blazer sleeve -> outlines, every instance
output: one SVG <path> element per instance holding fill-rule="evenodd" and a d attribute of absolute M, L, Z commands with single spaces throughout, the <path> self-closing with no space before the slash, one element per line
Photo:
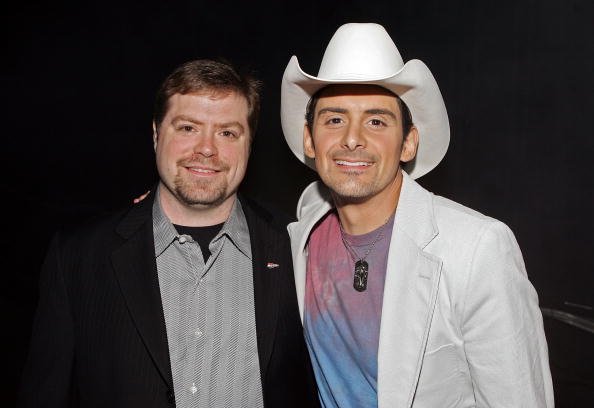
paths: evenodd
<path fill-rule="evenodd" d="M 479 236 L 471 263 L 467 284 L 461 325 L 467 359 L 469 366 L 478 407 L 554 407 L 552 382 L 542 316 L 539 308 L 537 293 L 528 278 L 520 249 L 512 232 L 506 225 L 498 221 L 492 221 L 485 226 Z"/>
<path fill-rule="evenodd" d="M 19 407 L 66 407 L 70 405 L 72 368 L 73 364 L 73 322 L 69 307 L 68 293 L 65 286 L 61 262 L 59 255 L 59 236 L 57 233 L 51 242 L 41 271 L 39 285 L 39 299 L 33 325 L 28 355 L 23 372 L 19 392 Z"/>

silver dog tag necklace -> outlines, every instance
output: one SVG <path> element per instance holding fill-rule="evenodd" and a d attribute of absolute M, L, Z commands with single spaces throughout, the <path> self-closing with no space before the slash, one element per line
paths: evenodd
<path fill-rule="evenodd" d="M 385 226 L 391 218 L 391 215 L 379 228 L 379 232 L 367 249 L 362 257 L 360 259 L 345 237 L 345 233 L 339 220 L 340 235 L 343 243 L 355 264 L 354 269 L 353 286 L 356 291 L 361 292 L 365 291 L 367 288 L 369 266 L 366 259 L 376 244 L 383 236 Z"/>

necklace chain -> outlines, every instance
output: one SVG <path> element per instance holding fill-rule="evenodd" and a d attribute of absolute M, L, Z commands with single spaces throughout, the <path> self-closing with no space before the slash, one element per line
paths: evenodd
<path fill-rule="evenodd" d="M 382 225 L 378 229 L 380 230 L 378 234 L 367 249 L 362 257 L 359 258 L 354 250 L 351 246 L 347 241 L 345 237 L 345 233 L 342 227 L 342 225 L 339 218 L 339 225 L 341 238 L 343 242 L 353 261 L 356 262 L 358 257 L 360 262 L 364 261 L 371 251 L 375 245 L 383 236 L 384 231 L 383 228 L 390 220 L 393 216 L 391 214 Z"/>
<path fill-rule="evenodd" d="M 364 255 L 357 261 L 357 254 L 345 238 L 345 234 L 339 219 L 339 225 L 342 242 L 349 253 L 355 264 L 354 268 L 353 283 L 353 287 L 356 291 L 361 292 L 365 291 L 367 287 L 369 265 L 365 260 L 378 241 L 383 237 L 384 227 L 392 217 L 392 214 L 379 228 L 379 232 L 367 249 Z"/>

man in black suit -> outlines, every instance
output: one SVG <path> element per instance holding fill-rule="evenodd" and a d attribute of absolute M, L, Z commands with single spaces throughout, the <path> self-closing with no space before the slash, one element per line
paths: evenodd
<path fill-rule="evenodd" d="M 130 208 L 54 235 L 40 278 L 40 297 L 20 393 L 21 407 L 171 407 L 305 407 L 318 405 L 298 310 L 286 223 L 252 201 L 236 194 L 244 176 L 259 112 L 259 81 L 240 74 L 230 64 L 208 60 L 197 60 L 181 65 L 164 82 L 156 96 L 153 139 L 160 180 L 147 198 Z"/>

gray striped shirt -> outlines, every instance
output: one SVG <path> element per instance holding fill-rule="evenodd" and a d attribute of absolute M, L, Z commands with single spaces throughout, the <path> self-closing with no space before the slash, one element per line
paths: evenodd
<path fill-rule="evenodd" d="M 254 408 L 263 407 L 263 400 L 257 349 L 251 252 L 248 227 L 241 205 L 237 199 L 227 221 L 209 245 L 211 255 L 205 265 L 199 245 L 189 235 L 179 235 L 161 208 L 158 190 L 153 209 L 153 227 L 158 275 L 165 319 L 176 403 L 176 407 L 239 407 Z"/>

